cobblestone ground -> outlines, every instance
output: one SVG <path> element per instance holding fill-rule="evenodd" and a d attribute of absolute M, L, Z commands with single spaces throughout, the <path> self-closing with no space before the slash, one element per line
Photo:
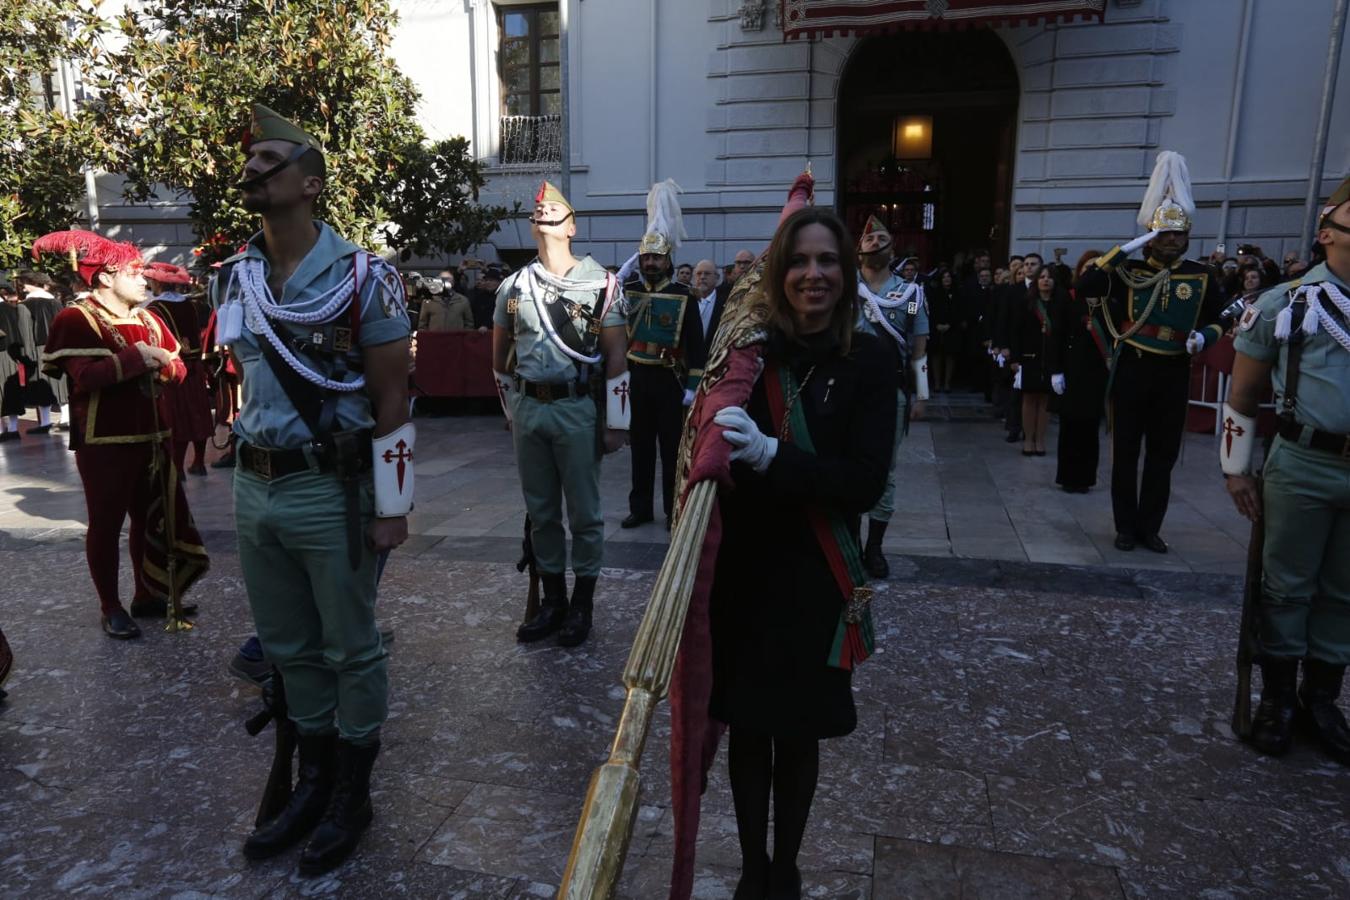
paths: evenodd
<path fill-rule="evenodd" d="M 887 534 L 894 572 L 877 599 L 879 653 L 855 677 L 860 726 L 854 735 L 824 744 L 821 782 L 802 857 L 807 893 L 817 898 L 1350 896 L 1349 776 L 1304 743 L 1281 762 L 1256 756 L 1228 731 L 1244 530 L 1222 494 L 1209 437 L 1190 437 L 1166 530 L 1175 552 L 1164 557 L 1111 550 L 1109 502 L 1102 490 L 1072 498 L 1053 490 L 1053 458 L 1023 460 L 992 424 L 943 415 L 913 428 L 904 451 L 901 494 L 908 515 Z M 612 533 L 593 640 L 577 650 L 514 644 L 525 584 L 514 568 L 522 512 L 508 438 L 494 417 L 421 419 L 419 501 L 409 544 L 392 557 L 381 591 L 381 622 L 391 626 L 391 712 L 375 777 L 376 819 L 356 858 L 322 880 L 299 879 L 295 852 L 258 866 L 240 855 L 266 773 L 272 733 L 249 739 L 241 722 L 258 707 L 256 690 L 228 676 L 224 666 L 251 629 L 234 543 L 228 473 L 216 470 L 189 485 L 194 512 L 212 553 L 213 570 L 195 591 L 200 627 L 186 636 L 150 631 L 137 643 L 104 638 L 81 550 L 83 502 L 72 459 L 54 435 L 0 446 L 0 620 L 18 656 L 8 700 L 0 705 L 0 893 L 6 896 L 223 897 L 341 896 L 548 897 L 557 889 L 590 772 L 604 759 L 624 699 L 618 677 L 665 548 L 663 529 L 618 530 L 628 488 L 626 458 L 606 461 L 605 514 Z M 644 759 L 642 805 L 620 893 L 627 898 L 661 898 L 671 856 L 667 718 L 662 706 Z M 705 806 L 696 897 L 730 897 L 739 859 L 723 757 L 714 772 Z"/>

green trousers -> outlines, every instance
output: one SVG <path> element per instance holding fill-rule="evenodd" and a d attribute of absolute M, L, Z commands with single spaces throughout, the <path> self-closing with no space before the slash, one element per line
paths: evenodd
<path fill-rule="evenodd" d="M 302 734 L 329 734 L 336 729 L 342 738 L 358 744 L 375 742 L 387 713 L 386 656 L 375 621 L 376 556 L 365 543 L 364 531 L 373 518 L 373 483 L 367 476 L 360 488 L 364 553 L 356 570 L 348 562 L 345 499 L 341 484 L 334 475 L 307 472 L 268 482 L 240 467 L 233 478 L 240 562 L 257 630 L 266 658 L 279 668 L 285 684 L 290 716 Z"/>
<path fill-rule="evenodd" d="M 598 576 L 603 558 L 604 524 L 601 512 L 599 483 L 600 465 L 596 448 L 596 408 L 591 398 L 571 398 L 547 403 L 518 394 L 514 401 L 512 432 L 525 505 L 531 519 L 533 548 L 540 574 L 564 574 L 567 563 L 562 501 L 565 496 L 572 541 L 572 569 L 577 576 Z"/>
<path fill-rule="evenodd" d="M 907 399 L 904 391 L 897 391 L 897 415 L 893 454 L 884 491 L 873 510 L 869 511 L 869 518 L 882 522 L 890 522 L 895 508 L 896 473 L 901 445 L 904 437 L 904 430 L 907 407 Z"/>
<path fill-rule="evenodd" d="M 1276 437 L 1265 466 L 1263 495 L 1265 530 L 1261 645 L 1262 653 L 1275 657 L 1310 658 L 1333 664 L 1350 664 L 1350 461 Z"/>

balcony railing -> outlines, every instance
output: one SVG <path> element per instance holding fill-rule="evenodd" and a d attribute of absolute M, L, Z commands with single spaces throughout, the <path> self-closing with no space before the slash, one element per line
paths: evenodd
<path fill-rule="evenodd" d="M 498 165 L 516 168 L 550 168 L 558 166 L 561 156 L 561 117 L 557 115 L 537 116 L 502 116 L 500 120 L 500 145 Z"/>

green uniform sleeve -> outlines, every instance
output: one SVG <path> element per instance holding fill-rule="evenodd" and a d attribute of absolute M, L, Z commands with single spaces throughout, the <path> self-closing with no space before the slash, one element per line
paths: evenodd
<path fill-rule="evenodd" d="M 407 312 L 402 281 L 397 271 L 387 264 L 381 262 L 370 266 L 368 274 L 368 287 L 362 288 L 365 295 L 361 315 L 361 326 L 359 344 L 363 347 L 376 346 L 408 337 L 412 329 Z"/>
<path fill-rule="evenodd" d="M 1283 285 L 1266 292 L 1244 313 L 1235 340 L 1235 350 L 1260 361 L 1269 362 L 1278 358 L 1280 344 L 1274 334 L 1276 317 L 1288 304 L 1287 285 Z"/>

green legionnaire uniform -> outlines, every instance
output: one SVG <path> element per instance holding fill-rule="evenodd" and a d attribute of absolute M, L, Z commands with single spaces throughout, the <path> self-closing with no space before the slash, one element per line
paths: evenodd
<path fill-rule="evenodd" d="M 856 330 L 877 336 L 890 353 L 898 375 L 896 398 L 897 418 L 892 459 L 884 491 L 876 506 L 868 513 L 868 532 L 864 552 L 864 568 L 875 579 L 889 576 L 889 567 L 882 549 L 884 535 L 895 511 L 896 473 L 902 441 L 908 429 L 908 415 L 912 396 L 924 401 L 929 398 L 926 347 L 921 355 L 915 353 L 916 340 L 930 335 L 929 311 L 924 289 L 916 277 L 907 280 L 900 273 L 911 260 L 907 259 L 897 266 L 878 291 L 871 291 L 860 270 L 859 285 L 860 307 Z M 863 235 L 882 235 L 883 251 L 891 245 L 889 231 L 880 220 L 871 216 Z"/>
<path fill-rule="evenodd" d="M 234 494 L 241 568 L 263 653 L 279 672 L 300 748 L 300 779 L 290 806 L 255 830 L 243 848 L 250 859 L 274 855 L 314 827 L 313 809 L 323 813 L 327 793 L 337 805 L 349 774 L 360 782 L 347 793 L 368 803 L 368 780 L 387 713 L 387 657 L 375 619 L 377 556 L 365 537 L 375 518 L 404 516 L 411 504 L 413 425 L 405 424 L 384 438 L 374 437 L 375 411 L 365 384 L 364 350 L 410 337 L 401 278 L 393 267 L 317 222 L 317 240 L 275 297 L 268 283 L 272 265 L 263 231 L 224 263 L 212 285 L 212 303 L 219 308 L 216 340 L 229 347 L 242 373 L 242 405 L 232 427 L 238 447 Z M 284 140 L 296 144 L 286 161 L 259 177 L 265 180 L 319 146 L 318 141 L 267 108 L 256 105 L 249 142 Z M 325 824 L 302 856 L 302 874 L 318 874 L 328 862 L 321 857 L 307 870 Z M 407 497 L 391 506 L 385 487 L 386 469 Z"/>
<path fill-rule="evenodd" d="M 678 186 L 670 178 L 653 186 L 648 196 L 649 224 L 637 250 L 639 259 L 653 262 L 660 257 L 660 275 L 648 271 L 645 264 L 623 285 L 628 307 L 628 362 L 631 375 L 632 425 L 630 432 L 632 457 L 629 514 L 621 523 L 623 528 L 632 528 L 653 520 L 653 495 L 658 446 L 660 451 L 662 502 L 668 530 L 675 510 L 675 469 L 686 407 L 692 402 L 706 362 L 707 351 L 695 298 L 687 285 L 672 280 L 672 255 L 684 235 L 677 197 Z"/>
<path fill-rule="evenodd" d="M 1350 271 L 1337 273 L 1322 261 L 1298 279 L 1269 290 L 1243 313 L 1235 343 L 1236 353 L 1270 365 L 1278 418 L 1277 432 L 1264 461 L 1261 520 L 1264 527 L 1257 658 L 1262 670 L 1262 699 L 1253 723 L 1252 742 L 1261 751 L 1278 755 L 1288 749 L 1294 724 L 1301 720 L 1337 761 L 1350 766 L 1350 729 L 1336 704 L 1350 656 Z M 1229 406 L 1224 409 L 1220 448 L 1223 471 L 1230 476 L 1249 476 L 1257 422 Z M 1333 239 L 1344 242 L 1350 234 L 1350 179 L 1346 179 L 1323 212 L 1319 229 L 1333 229 Z M 1303 684 L 1296 689 L 1299 662 L 1303 665 Z"/>
<path fill-rule="evenodd" d="M 1171 472 L 1179 456 L 1189 401 L 1191 354 L 1216 343 L 1222 335 L 1223 297 L 1208 266 L 1183 258 L 1194 210 L 1184 158 L 1170 151 L 1161 152 L 1138 221 L 1149 233 L 1098 258 L 1083 274 L 1080 290 L 1093 310 L 1100 310 L 1112 340 L 1110 407 L 1113 459 L 1111 489 L 1117 549 L 1131 551 L 1139 541 L 1154 552 L 1165 553 L 1168 545 L 1159 535 L 1169 502 Z M 1143 261 L 1127 259 L 1132 250 L 1150 246 L 1164 231 L 1182 236 L 1181 250 L 1166 264 L 1151 254 Z M 1141 449 L 1144 455 L 1142 479 L 1138 471 Z"/>
<path fill-rule="evenodd" d="M 516 636 L 523 642 L 535 641 L 561 630 L 560 643 L 568 647 L 581 643 L 589 631 L 595 589 L 603 558 L 604 532 L 599 483 L 603 428 L 617 426 L 611 405 L 626 418 L 630 413 L 627 379 L 607 381 L 600 343 L 602 328 L 625 325 L 624 302 L 617 280 L 589 255 L 563 277 L 551 275 L 537 259 L 506 278 L 498 289 L 493 321 L 511 340 L 513 363 L 508 362 L 509 371 L 495 373 L 503 406 L 511 425 L 523 495 L 530 524 L 534 558 L 543 589 L 540 614 L 522 624 Z M 563 518 L 564 497 L 572 540 L 571 563 L 576 580 L 570 602 L 566 590 L 567 547 Z M 546 183 L 536 200 L 570 206 L 555 187 Z M 569 610 L 576 610 L 575 623 L 566 622 Z"/>

